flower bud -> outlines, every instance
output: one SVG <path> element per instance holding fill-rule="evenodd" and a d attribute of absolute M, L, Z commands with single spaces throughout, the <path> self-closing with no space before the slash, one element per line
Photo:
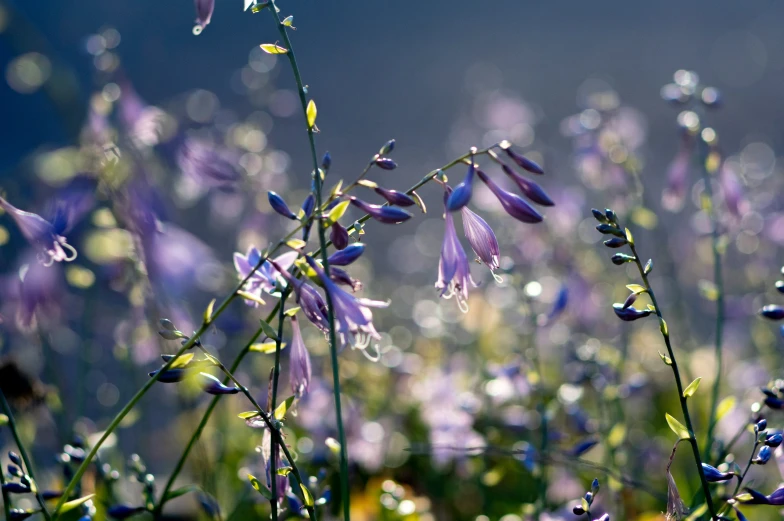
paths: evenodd
<path fill-rule="evenodd" d="M 115 519 L 125 519 L 130 517 L 145 510 L 145 507 L 132 507 L 127 505 L 119 504 L 111 507 L 107 510 L 107 514 L 111 517 Z"/>
<path fill-rule="evenodd" d="M 312 215 L 315 205 L 315 197 L 311 192 L 304 200 L 301 208 L 306 218 L 308 218 Z"/>
<path fill-rule="evenodd" d="M 544 172 L 541 166 L 535 162 L 515 152 L 508 147 L 504 149 L 505 153 L 520 167 L 529 172 L 542 175 Z"/>
<path fill-rule="evenodd" d="M 348 232 L 340 223 L 336 221 L 331 225 L 330 240 L 337 250 L 341 250 L 345 249 L 348 245 L 349 241 L 349 236 Z"/>
<path fill-rule="evenodd" d="M 398 224 L 404 222 L 413 216 L 411 214 L 397 207 L 384 206 L 371 204 L 351 196 L 350 200 L 353 205 L 359 208 L 368 214 L 377 221 L 387 224 Z"/>
<path fill-rule="evenodd" d="M 604 213 L 599 210 L 594 208 L 591 211 L 595 219 L 600 223 L 605 224 L 609 222 Z"/>
<path fill-rule="evenodd" d="M 501 188 L 481 170 L 477 170 L 477 174 L 484 183 L 493 193 L 502 205 L 504 209 L 509 215 L 522 222 L 527 223 L 537 223 L 542 221 L 543 217 L 530 205 L 520 197 L 515 194 L 506 191 Z"/>
<path fill-rule="evenodd" d="M 610 234 L 620 238 L 626 238 L 625 232 L 617 227 L 607 224 L 600 224 L 596 226 L 597 231 L 603 234 Z"/>
<path fill-rule="evenodd" d="M 769 446 L 765 445 L 759 451 L 756 458 L 755 457 L 753 461 L 755 464 L 762 465 L 766 464 L 770 459 L 772 455 L 772 451 Z"/>
<path fill-rule="evenodd" d="M 634 262 L 636 258 L 632 256 L 625 254 L 619 253 L 612 255 L 611 260 L 614 264 L 619 266 L 625 263 L 630 262 Z"/>
<path fill-rule="evenodd" d="M 354 292 L 362 288 L 362 282 L 357 279 L 352 278 L 346 271 L 340 268 L 334 266 L 330 266 L 329 271 L 330 275 L 330 279 L 339 284 L 342 284 L 351 287 Z"/>
<path fill-rule="evenodd" d="M 173 383 L 182 381 L 186 377 L 186 372 L 184 368 L 173 368 L 175 369 L 170 369 L 161 373 L 157 381 L 163 383 Z M 160 369 L 147 374 L 151 377 L 153 377 L 160 372 Z"/>
<path fill-rule="evenodd" d="M 449 211 L 456 211 L 467 205 L 471 198 L 472 194 L 472 186 L 475 169 L 474 165 L 471 164 L 463 181 L 454 188 L 447 198 L 446 206 Z"/>
<path fill-rule="evenodd" d="M 273 191 L 268 191 L 268 199 L 270 204 L 274 211 L 283 216 L 290 219 L 295 220 L 296 216 L 288 207 L 282 197 Z"/>
<path fill-rule="evenodd" d="M 627 298 L 623 304 L 622 307 L 623 311 L 624 310 L 628 309 L 637 299 L 639 294 L 637 293 L 631 293 Z"/>
<path fill-rule="evenodd" d="M 779 291 L 780 293 L 784 293 L 784 280 L 778 280 L 780 281 L 776 281 L 775 286 L 778 292 Z"/>
<path fill-rule="evenodd" d="M 9 459 L 15 464 L 20 467 L 22 466 L 22 462 L 20 456 L 16 453 L 12 451 L 9 451 L 8 454 Z"/>
<path fill-rule="evenodd" d="M 214 395 L 237 394 L 240 390 L 240 388 L 235 386 L 226 386 L 216 377 L 207 373 L 199 373 L 199 376 L 203 382 L 203 391 L 209 394 Z"/>
<path fill-rule="evenodd" d="M 379 154 L 379 155 L 383 156 L 387 155 L 393 151 L 395 147 L 395 140 L 391 139 L 380 149 Z"/>
<path fill-rule="evenodd" d="M 398 166 L 392 159 L 384 157 L 379 157 L 374 161 L 375 165 L 384 170 L 394 170 Z"/>
<path fill-rule="evenodd" d="M 349 265 L 358 259 L 364 251 L 365 245 L 361 243 L 355 243 L 348 246 L 344 249 L 334 253 L 328 258 L 328 262 L 330 265 L 343 266 Z"/>
<path fill-rule="evenodd" d="M 766 445 L 774 448 L 780 446 L 784 438 L 781 433 L 773 433 L 775 434 L 770 434 L 766 437 L 765 444 Z"/>
<path fill-rule="evenodd" d="M 766 430 L 767 426 L 767 420 L 764 418 L 758 421 L 755 426 L 755 431 L 760 432 Z"/>
<path fill-rule="evenodd" d="M 325 172 L 328 171 L 331 165 L 332 161 L 330 153 L 327 151 L 323 156 L 321 164 L 322 168 Z"/>
<path fill-rule="evenodd" d="M 779 306 L 775 305 L 765 305 L 759 312 L 762 316 L 768 319 L 773 320 L 779 320 L 784 319 L 784 307 Z"/>
<path fill-rule="evenodd" d="M 626 321 L 633 321 L 649 316 L 652 312 L 649 310 L 639 310 L 633 307 L 623 308 L 623 305 L 617 303 L 613 305 L 613 309 L 615 313 L 621 320 Z"/>
<path fill-rule="evenodd" d="M 393 205 L 406 207 L 415 205 L 416 201 L 408 195 L 402 192 L 392 190 L 377 186 L 374 190 L 377 193 L 389 202 L 389 204 Z"/>
<path fill-rule="evenodd" d="M 623 246 L 628 243 L 626 239 L 618 237 L 614 237 L 610 239 L 603 242 L 606 247 L 613 248 L 618 248 Z"/>
<path fill-rule="evenodd" d="M 6 482 L 2 487 L 3 491 L 10 493 L 19 494 L 23 494 L 30 493 L 31 489 L 29 485 L 24 484 L 16 482 Z"/>
<path fill-rule="evenodd" d="M 585 511 L 581 505 L 575 505 L 572 509 L 574 515 L 580 516 L 585 514 Z"/>
<path fill-rule="evenodd" d="M 733 478 L 735 474 L 731 472 L 721 472 L 716 468 L 706 463 L 702 463 L 703 472 L 707 481 L 713 483 L 718 482 L 722 482 L 727 481 Z"/>
<path fill-rule="evenodd" d="M 502 165 L 503 170 L 515 183 L 523 194 L 530 200 L 543 206 L 554 206 L 555 204 L 545 191 L 538 184 L 523 177 L 516 173 L 508 165 Z"/>

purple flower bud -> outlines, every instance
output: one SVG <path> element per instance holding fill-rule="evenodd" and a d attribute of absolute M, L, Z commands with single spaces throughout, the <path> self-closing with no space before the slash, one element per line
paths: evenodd
<path fill-rule="evenodd" d="M 516 183 L 522 193 L 530 200 L 543 206 L 554 206 L 555 204 L 542 188 L 538 184 L 523 177 L 516 173 L 508 166 L 504 164 L 502 167 L 503 171 Z"/>
<path fill-rule="evenodd" d="M 743 503 L 748 504 L 760 504 L 780 506 L 784 506 L 784 486 L 779 488 L 769 495 L 767 496 L 755 490 L 748 488 L 743 489 L 753 497 L 748 500 L 744 500 Z"/>
<path fill-rule="evenodd" d="M 472 195 L 472 187 L 475 170 L 475 166 L 471 164 L 463 181 L 455 187 L 448 197 L 446 207 L 448 211 L 456 211 L 466 206 L 470 200 Z"/>
<path fill-rule="evenodd" d="M 334 266 L 330 266 L 330 277 L 335 283 L 346 285 L 352 288 L 352 291 L 355 292 L 362 288 L 362 283 L 357 279 L 352 278 L 346 271 L 340 268 Z"/>
<path fill-rule="evenodd" d="M 42 496 L 44 500 L 49 500 L 61 498 L 63 494 L 63 490 L 56 491 L 48 490 L 42 492 Z"/>
<path fill-rule="evenodd" d="M 461 210 L 464 233 L 471 247 L 481 261 L 493 272 L 500 267 L 499 263 L 500 251 L 499 245 L 496 237 L 493 231 L 486 221 L 465 206 Z"/>
<path fill-rule="evenodd" d="M 542 167 L 535 162 L 513 151 L 509 146 L 503 149 L 507 155 L 520 167 L 529 172 L 537 174 L 544 174 Z"/>
<path fill-rule="evenodd" d="M 625 254 L 618 253 L 613 255 L 611 259 L 612 263 L 619 266 L 625 263 L 630 262 L 634 262 L 635 257 Z"/>
<path fill-rule="evenodd" d="M 759 311 L 760 315 L 768 319 L 773 320 L 779 320 L 784 319 L 784 307 L 779 306 L 775 305 L 766 305 Z"/>
<path fill-rule="evenodd" d="M 618 237 L 614 237 L 603 242 L 603 244 L 610 248 L 618 248 L 623 246 L 627 244 L 628 242 L 626 239 Z"/>
<path fill-rule="evenodd" d="M 126 505 L 121 504 L 110 507 L 107 511 L 107 514 L 111 517 L 115 519 L 125 519 L 137 514 L 145 510 L 145 507 L 133 507 Z"/>
<path fill-rule="evenodd" d="M 159 377 L 157 381 L 163 383 L 173 383 L 182 381 L 186 376 L 186 370 L 183 368 L 175 368 L 173 369 L 169 369 L 163 372 Z M 150 377 L 153 377 L 160 372 L 160 369 L 155 371 L 148 373 Z"/>
<path fill-rule="evenodd" d="M 309 218 L 312 214 L 315 207 L 315 203 L 316 201 L 314 196 L 311 192 L 303 202 L 302 207 L 301 207 L 305 217 Z"/>
<path fill-rule="evenodd" d="M 282 197 L 273 191 L 268 191 L 268 199 L 271 206 L 277 213 L 289 219 L 296 220 L 296 216 L 288 207 Z"/>
<path fill-rule="evenodd" d="M 9 512 L 9 521 L 21 521 L 26 519 L 36 513 L 36 511 L 31 509 L 27 510 L 21 509 L 11 509 Z"/>
<path fill-rule="evenodd" d="M 765 445 L 759 451 L 756 458 L 752 461 L 756 464 L 763 465 L 769 461 L 771 457 L 773 452 L 769 446 Z"/>
<path fill-rule="evenodd" d="M 734 473 L 730 472 L 725 473 L 720 471 L 716 468 L 706 463 L 702 463 L 703 472 L 707 481 L 712 483 L 719 482 L 723 482 L 732 479 L 735 475 Z"/>
<path fill-rule="evenodd" d="M 331 227 L 330 240 L 332 242 L 336 249 L 341 250 L 345 249 L 348 245 L 349 241 L 349 235 L 347 229 L 338 222 L 334 222 Z"/>
<path fill-rule="evenodd" d="M 19 494 L 25 494 L 31 492 L 30 486 L 21 483 L 15 482 L 7 482 L 2 487 L 3 491 L 10 493 Z"/>
<path fill-rule="evenodd" d="M 296 315 L 291 318 L 292 328 L 292 339 L 290 357 L 290 370 L 289 377 L 293 393 L 299 398 L 308 391 L 312 373 L 309 353 L 304 343 Z"/>
<path fill-rule="evenodd" d="M 577 516 L 581 516 L 585 514 L 585 511 L 581 505 L 575 505 L 572 509 L 573 513 Z"/>
<path fill-rule="evenodd" d="M 203 492 L 200 492 L 197 497 L 200 506 L 209 519 L 222 519 L 220 507 L 216 499 L 210 495 Z"/>
<path fill-rule="evenodd" d="M 679 211 L 682 207 L 686 196 L 690 165 L 691 147 L 688 141 L 685 141 L 675 158 L 670 165 L 667 172 L 667 180 L 665 189 L 662 195 L 662 206 L 669 211 L 674 212 Z"/>
<path fill-rule="evenodd" d="M 339 251 L 334 253 L 328 259 L 329 265 L 346 266 L 354 262 L 364 253 L 365 245 L 361 243 L 354 243 Z"/>
<path fill-rule="evenodd" d="M 522 222 L 529 223 L 537 223 L 542 221 L 544 217 L 520 197 L 515 194 L 506 191 L 501 188 L 481 170 L 477 170 L 477 174 L 493 193 L 502 205 L 504 209 L 508 214 Z"/>
<path fill-rule="evenodd" d="M 325 172 L 328 171 L 331 165 L 332 161 L 330 153 L 327 151 L 323 156 L 321 164 L 322 168 Z"/>
<path fill-rule="evenodd" d="M 212 188 L 230 189 L 236 187 L 241 177 L 235 166 L 236 158 L 228 150 L 208 141 L 195 138 L 187 138 L 182 144 L 177 157 L 178 166 L 184 174 L 200 185 Z"/>
<path fill-rule="evenodd" d="M 780 293 L 784 293 L 784 280 L 778 280 L 780 281 L 776 281 L 775 286 L 776 290 Z"/>
<path fill-rule="evenodd" d="M 379 157 L 374 161 L 375 165 L 384 170 L 393 170 L 398 166 L 392 159 L 384 157 Z"/>
<path fill-rule="evenodd" d="M 639 294 L 637 293 L 631 293 L 624 302 L 621 309 L 624 310 L 628 309 L 637 299 Z"/>
<path fill-rule="evenodd" d="M 770 447 L 777 447 L 781 444 L 784 439 L 781 433 L 773 433 L 775 434 L 770 434 L 766 437 L 765 444 Z"/>
<path fill-rule="evenodd" d="M 240 390 L 240 388 L 235 386 L 225 386 L 217 377 L 203 372 L 198 375 L 203 381 L 203 391 L 209 394 L 214 395 L 237 394 Z"/>
<path fill-rule="evenodd" d="M 395 207 L 376 205 L 365 202 L 354 197 L 351 197 L 350 200 L 353 205 L 359 208 L 376 220 L 382 223 L 389 224 L 398 224 L 404 222 L 413 216 L 411 214 L 399 208 Z"/>
<path fill-rule="evenodd" d="M 379 154 L 383 156 L 384 155 L 386 155 L 390 153 L 394 150 L 395 146 L 396 143 L 394 139 L 391 139 L 380 149 Z"/>
<path fill-rule="evenodd" d="M 627 238 L 625 232 L 619 228 L 608 224 L 600 224 L 595 227 L 599 232 L 606 235 L 608 234 L 623 238 Z"/>
<path fill-rule="evenodd" d="M 615 313 L 621 320 L 626 321 L 633 321 L 649 316 L 652 312 L 649 310 L 639 310 L 633 307 L 623 308 L 623 304 L 613 304 L 613 308 Z"/>
<path fill-rule="evenodd" d="M 562 284 L 556 299 L 551 309 L 547 315 L 547 322 L 550 322 L 562 314 L 566 309 L 568 305 L 569 299 L 569 292 L 567 284 Z"/>
<path fill-rule="evenodd" d="M 579 457 L 588 452 L 592 448 L 598 444 L 598 440 L 594 438 L 587 438 L 580 441 L 571 448 L 568 452 L 569 455 L 573 457 Z"/>
<path fill-rule="evenodd" d="M 196 22 L 196 26 L 193 31 L 197 35 L 209 24 L 214 10 L 215 0 L 195 0 L 195 6 L 197 15 Z"/>
<path fill-rule="evenodd" d="M 384 188 L 379 186 L 373 190 L 380 195 L 392 205 L 401 206 L 405 207 L 414 205 L 416 204 L 415 200 L 405 193 Z"/>
<path fill-rule="evenodd" d="M 9 451 L 8 454 L 9 459 L 15 464 L 19 466 L 20 468 L 22 465 L 22 461 L 19 455 L 13 451 Z"/>
<path fill-rule="evenodd" d="M 755 429 L 757 433 L 758 432 L 765 431 L 767 427 L 767 421 L 765 418 L 761 418 L 755 425 Z"/>

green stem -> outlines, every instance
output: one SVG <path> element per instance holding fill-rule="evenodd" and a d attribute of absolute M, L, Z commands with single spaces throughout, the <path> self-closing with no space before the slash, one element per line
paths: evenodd
<path fill-rule="evenodd" d="M 706 198 L 706 211 L 711 222 L 711 241 L 714 271 L 713 275 L 716 292 L 716 306 L 715 339 L 714 349 L 716 362 L 715 378 L 712 390 L 711 403 L 705 446 L 706 454 L 710 455 L 713 441 L 713 436 L 716 420 L 716 415 L 719 399 L 720 387 L 723 368 L 723 329 L 725 313 L 724 293 L 725 295 L 722 273 L 722 263 L 719 243 L 720 239 L 719 224 L 713 204 L 713 194 L 711 180 L 706 169 L 702 166 L 701 170 Z"/>
<path fill-rule="evenodd" d="M 32 462 L 24 445 L 20 437 L 13 414 L 2 390 L 0 390 L 0 404 L 4 412 L 8 418 L 8 424 L 25 466 L 25 472 L 30 477 L 35 490 L 35 495 L 45 519 L 49 521 L 52 519 L 50 514 L 47 509 L 42 495 L 41 495 L 39 482 L 36 480 Z M 0 468 L 0 473 L 4 470 Z"/>
<path fill-rule="evenodd" d="M 674 351 L 671 344 L 669 333 L 654 292 L 650 284 L 633 242 L 629 244 L 641 277 L 660 323 L 660 329 L 671 361 L 670 366 L 673 372 L 683 417 L 689 434 L 689 441 L 691 446 L 706 502 L 712 519 L 716 518 L 716 511 L 714 506 L 709 485 L 704 473 L 700 453 L 689 412 L 687 400 L 683 393 L 683 386 Z"/>
<path fill-rule="evenodd" d="M 283 326 L 285 319 L 284 303 L 288 296 L 288 291 L 285 291 L 281 296 L 278 308 L 278 323 L 274 367 L 272 381 L 272 391 L 271 402 L 269 405 L 269 411 L 274 414 L 277 406 L 278 383 L 280 372 L 280 357 L 282 345 Z M 271 459 L 270 466 L 270 477 L 271 493 L 272 497 L 270 501 L 272 516 L 272 521 L 277 521 L 278 516 L 277 470 L 276 465 L 278 457 L 278 447 L 273 444 L 272 436 L 270 437 L 270 455 Z M 294 464 L 290 460 L 289 464 Z"/>
<path fill-rule="evenodd" d="M 738 493 L 745 478 L 752 465 L 755 454 L 760 444 L 759 442 L 755 440 L 755 443 L 746 466 L 744 470 L 740 476 L 738 476 L 738 481 L 734 490 L 730 498 L 734 498 Z M 719 514 L 721 515 L 730 508 L 729 502 L 722 507 L 722 508 Z"/>

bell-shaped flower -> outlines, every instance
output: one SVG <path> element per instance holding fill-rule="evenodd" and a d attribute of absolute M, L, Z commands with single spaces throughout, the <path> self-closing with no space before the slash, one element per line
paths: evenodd
<path fill-rule="evenodd" d="M 195 21 L 196 25 L 193 29 L 193 33 L 196 35 L 200 34 L 206 26 L 210 23 L 215 4 L 215 0 L 194 0 L 197 17 Z"/>
<path fill-rule="evenodd" d="M 297 252 L 288 252 L 275 258 L 273 263 L 266 261 L 257 269 L 253 270 L 261 261 L 261 255 L 258 249 L 250 246 L 245 256 L 235 251 L 234 258 L 234 266 L 241 281 L 248 278 L 242 290 L 261 299 L 261 293 L 266 292 L 270 293 L 274 290 L 276 279 L 280 274 L 279 270 L 286 271 L 291 267 L 298 256 Z M 256 300 L 246 299 L 246 303 L 255 307 L 260 303 Z"/>
<path fill-rule="evenodd" d="M 66 292 L 63 282 L 62 271 L 56 267 L 48 267 L 36 262 L 30 262 L 20 272 L 22 280 L 19 284 L 19 299 L 16 317 L 18 326 L 23 330 L 30 330 L 35 328 L 37 317 L 55 315 L 61 306 L 61 302 Z"/>
<path fill-rule="evenodd" d="M 342 346 L 349 345 L 353 348 L 362 350 L 368 358 L 375 361 L 379 356 L 378 352 L 374 355 L 369 354 L 366 348 L 370 345 L 372 340 L 380 340 L 381 337 L 374 327 L 372 313 L 370 308 L 386 308 L 390 302 L 377 301 L 364 298 L 358 298 L 348 293 L 342 289 L 326 275 L 321 267 L 311 257 L 306 256 L 307 262 L 317 273 L 333 305 L 335 324 L 335 333 Z"/>
<path fill-rule="evenodd" d="M 76 250 L 68 244 L 65 237 L 60 234 L 53 224 L 37 214 L 20 210 L 0 196 L 0 206 L 15 222 L 24 237 L 36 249 L 39 261 L 48 266 L 55 262 L 63 261 L 68 262 L 74 260 L 77 256 Z"/>
<path fill-rule="evenodd" d="M 493 193 L 502 205 L 504 209 L 508 214 L 522 222 L 529 223 L 537 223 L 542 221 L 543 217 L 530 205 L 519 196 L 506 191 L 500 187 L 481 170 L 477 170 L 477 174 Z"/>
<path fill-rule="evenodd" d="M 341 250 L 334 253 L 327 259 L 330 266 L 334 265 L 339 266 L 346 266 L 354 262 L 364 253 L 365 245 L 361 243 L 354 243 Z"/>
<path fill-rule="evenodd" d="M 465 236 L 479 260 L 487 266 L 491 271 L 495 279 L 500 282 L 500 277 L 496 276 L 494 272 L 499 268 L 500 248 L 496 237 L 492 229 L 484 219 L 465 206 L 461 210 L 464 232 Z"/>
<path fill-rule="evenodd" d="M 413 216 L 404 210 L 396 207 L 381 205 L 370 204 L 355 197 L 349 197 L 352 204 L 371 216 L 374 219 L 382 223 L 389 224 L 400 224 Z"/>
<path fill-rule="evenodd" d="M 327 316 L 327 306 L 322 296 L 313 286 L 291 276 L 286 269 L 281 266 L 275 261 L 270 261 L 272 265 L 278 272 L 282 274 L 287 283 L 290 284 L 297 298 L 297 302 L 301 307 L 307 319 L 325 334 L 329 332 L 329 322 Z"/>
<path fill-rule="evenodd" d="M 448 196 L 446 204 L 447 211 L 456 211 L 466 206 L 470 200 L 472 195 L 472 189 L 474 174 L 476 169 L 472 162 L 463 181 L 456 186 Z"/>
<path fill-rule="evenodd" d="M 441 296 L 447 299 L 455 296 L 460 310 L 467 313 L 468 285 L 478 286 L 471 277 L 468 259 L 456 233 L 452 214 L 448 210 L 445 214 L 445 232 L 439 262 L 439 274 L 435 287 L 441 290 Z M 445 205 L 447 196 L 445 194 Z"/>
<path fill-rule="evenodd" d="M 304 343 L 297 318 L 294 315 L 291 319 L 292 329 L 292 339 L 290 355 L 290 367 L 289 378 L 293 393 L 299 398 L 308 391 L 312 375 L 310 356 L 308 351 Z"/>

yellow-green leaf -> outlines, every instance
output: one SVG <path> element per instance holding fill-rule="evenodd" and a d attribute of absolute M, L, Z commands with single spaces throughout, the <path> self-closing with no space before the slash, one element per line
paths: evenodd
<path fill-rule="evenodd" d="M 258 296 L 258 295 L 243 291 L 239 290 L 241 291 L 237 291 L 237 295 L 247 300 L 253 301 L 263 305 L 266 302 Z"/>
<path fill-rule="evenodd" d="M 9 418 L 8 416 L 4 414 L 0 414 L 0 426 L 4 426 L 8 424 L 9 420 Z"/>
<path fill-rule="evenodd" d="M 288 466 L 284 466 L 277 469 L 277 474 L 283 476 L 288 476 L 291 471 L 292 471 L 292 467 Z"/>
<path fill-rule="evenodd" d="M 239 419 L 248 419 L 256 417 L 260 415 L 259 411 L 248 411 L 238 414 Z"/>
<path fill-rule="evenodd" d="M 706 513 L 708 508 L 707 504 L 703 503 L 703 504 L 692 512 L 690 514 L 684 521 L 696 521 L 703 518 L 701 517 Z"/>
<path fill-rule="evenodd" d="M 665 337 L 669 335 L 668 326 L 665 320 L 664 319 L 660 319 L 660 329 L 662 333 Z"/>
<path fill-rule="evenodd" d="M 337 197 L 341 192 L 342 188 L 343 181 L 339 180 L 337 184 L 333 187 L 330 193 L 330 197 L 333 198 Z"/>
<path fill-rule="evenodd" d="M 672 361 L 670 357 L 660 352 L 659 351 L 659 355 L 662 360 L 665 364 L 669 366 L 672 365 Z"/>
<path fill-rule="evenodd" d="M 252 475 L 248 473 L 248 479 L 254 489 L 258 492 L 264 497 L 269 500 L 273 499 L 271 491 L 262 483 L 258 479 Z"/>
<path fill-rule="evenodd" d="M 359 185 L 367 188 L 374 189 L 378 187 L 377 183 L 370 180 L 365 179 L 361 179 L 361 180 L 355 182 Z"/>
<path fill-rule="evenodd" d="M 328 217 L 329 222 L 332 223 L 337 222 L 345 213 L 349 205 L 349 201 L 341 201 L 329 212 Z"/>
<path fill-rule="evenodd" d="M 306 246 L 306 242 L 300 239 L 290 239 L 290 240 L 286 242 L 286 245 L 292 249 L 296 250 L 300 250 Z"/>
<path fill-rule="evenodd" d="M 269 323 L 262 319 L 260 319 L 260 324 L 261 328 L 266 336 L 273 340 L 277 340 L 277 333 L 272 327 Z"/>
<path fill-rule="evenodd" d="M 341 448 L 340 443 L 332 437 L 328 437 L 325 441 L 325 445 L 335 454 L 339 453 Z"/>
<path fill-rule="evenodd" d="M 185 353 L 176 358 L 171 365 L 170 369 L 180 368 L 186 366 L 193 359 L 194 355 L 193 353 Z"/>
<path fill-rule="evenodd" d="M 696 392 L 699 386 L 701 381 L 701 377 L 698 377 L 690 383 L 683 391 L 683 397 L 686 398 L 693 396 Z"/>
<path fill-rule="evenodd" d="M 295 399 L 295 396 L 291 396 L 279 405 L 276 407 L 274 414 L 274 418 L 278 420 L 283 420 L 288 410 L 291 406 Z"/>
<path fill-rule="evenodd" d="M 719 293 L 717 288 L 715 284 L 711 281 L 704 279 L 698 280 L 698 288 L 703 297 L 707 300 L 712 301 L 716 301 L 718 297 Z"/>
<path fill-rule="evenodd" d="M 289 15 L 291 16 L 287 16 L 282 22 L 281 21 L 282 25 L 293 28 L 292 23 L 293 25 L 293 16 Z"/>
<path fill-rule="evenodd" d="M 275 353 L 276 349 L 277 349 L 275 340 L 274 342 L 254 343 L 249 347 L 249 351 L 258 353 L 267 354 Z M 287 344 L 283 341 L 280 348 L 281 350 L 285 348 Z"/>
<path fill-rule="evenodd" d="M 93 498 L 96 494 L 90 494 L 74 500 L 72 500 L 67 502 L 62 505 L 58 511 L 59 514 L 63 514 L 72 510 L 78 507 Z"/>
<path fill-rule="evenodd" d="M 276 44 L 261 44 L 260 46 L 263 51 L 269 54 L 277 55 L 278 54 L 284 54 L 288 53 L 288 49 L 287 49 Z"/>
<path fill-rule="evenodd" d="M 633 236 L 631 232 L 627 227 L 625 230 L 626 238 L 629 244 L 633 246 L 634 246 L 634 241 Z"/>
<path fill-rule="evenodd" d="M 306 506 L 310 507 L 314 506 L 314 500 L 312 495 L 308 489 L 301 483 L 300 482 L 300 486 L 303 496 L 303 500 Z"/>
<path fill-rule="evenodd" d="M 284 315 L 291 317 L 295 316 L 301 309 L 301 307 L 297 306 L 298 307 L 294 307 L 290 308 L 284 312 Z"/>
<path fill-rule="evenodd" d="M 307 120 L 308 127 L 310 128 L 314 127 L 316 121 L 317 115 L 317 108 L 315 102 L 311 99 L 308 103 L 306 108 Z"/>
<path fill-rule="evenodd" d="M 209 323 L 212 317 L 214 305 L 216 301 L 216 299 L 212 299 L 205 310 L 203 316 L 204 323 Z"/>
<path fill-rule="evenodd" d="M 411 194 L 417 204 L 421 209 L 423 213 L 426 213 L 427 211 L 426 205 L 422 199 L 416 191 L 413 191 Z"/>
<path fill-rule="evenodd" d="M 735 407 L 736 403 L 736 398 L 733 396 L 729 396 L 720 401 L 717 407 L 715 421 L 718 422 L 728 413 Z"/>
<path fill-rule="evenodd" d="M 625 286 L 633 293 L 636 294 L 640 294 L 646 292 L 647 290 L 644 286 L 637 284 L 630 284 Z"/>
<path fill-rule="evenodd" d="M 669 426 L 674 433 L 681 439 L 690 439 L 690 435 L 688 429 L 683 425 L 676 419 L 668 413 L 666 413 L 666 420 Z"/>
<path fill-rule="evenodd" d="M 625 439 L 627 430 L 625 425 L 621 423 L 618 423 L 611 429 L 608 435 L 607 440 L 608 445 L 613 448 L 617 448 L 622 444 Z"/>

